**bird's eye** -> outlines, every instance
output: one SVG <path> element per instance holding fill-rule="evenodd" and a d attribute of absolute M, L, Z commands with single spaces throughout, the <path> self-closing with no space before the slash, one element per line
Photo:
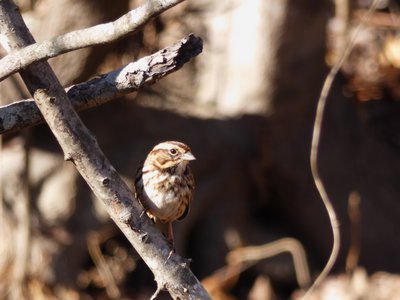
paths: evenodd
<path fill-rule="evenodd" d="M 176 155 L 177 154 L 177 150 L 173 148 L 169 150 L 169 153 L 172 155 Z"/>

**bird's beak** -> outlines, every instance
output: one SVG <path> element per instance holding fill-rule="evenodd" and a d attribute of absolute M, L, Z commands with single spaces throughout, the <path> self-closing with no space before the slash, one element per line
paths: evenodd
<path fill-rule="evenodd" d="M 191 152 L 187 152 L 183 154 L 181 158 L 184 160 L 185 160 L 189 161 L 194 160 L 196 159 L 192 153 Z"/>

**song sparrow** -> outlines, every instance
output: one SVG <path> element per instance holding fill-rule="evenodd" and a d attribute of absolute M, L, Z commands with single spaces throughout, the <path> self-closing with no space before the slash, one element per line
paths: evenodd
<path fill-rule="evenodd" d="M 189 161 L 194 160 L 195 158 L 186 144 L 175 141 L 167 141 L 157 145 L 151 150 L 143 164 L 139 168 L 137 172 L 135 181 L 136 197 L 142 205 L 149 217 L 153 219 L 156 224 L 162 230 L 173 247 L 173 235 L 172 222 L 176 220 L 182 220 L 188 213 L 190 204 L 193 198 L 195 184 L 193 175 L 188 165 Z"/>

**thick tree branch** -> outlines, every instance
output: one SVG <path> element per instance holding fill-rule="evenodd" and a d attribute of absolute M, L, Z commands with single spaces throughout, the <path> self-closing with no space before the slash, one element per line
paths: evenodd
<path fill-rule="evenodd" d="M 75 85 L 66 89 L 69 98 L 76 111 L 79 111 L 100 105 L 116 98 L 138 90 L 144 86 L 151 85 L 161 78 L 179 69 L 192 58 L 198 55 L 202 50 L 202 43 L 201 39 L 192 35 L 189 35 L 173 45 L 165 48 L 151 55 L 129 64 L 120 69 L 97 77 L 89 81 Z M 38 124 L 44 121 L 43 117 L 33 99 L 18 101 L 0 108 L 0 134 L 10 132 Z"/>
<path fill-rule="evenodd" d="M 151 19 L 159 14 L 183 1 L 184 0 L 147 0 L 144 4 L 124 15 L 115 21 L 83 29 L 70 32 L 36 44 L 28 45 L 21 49 L 16 49 L 0 60 L 0 81 L 26 67 L 34 62 L 43 61 L 67 52 L 91 46 L 113 42 L 135 31 Z M 11 46 L 7 44 L 7 38 L 0 37 L 0 42 L 6 51 L 10 52 Z"/>
<path fill-rule="evenodd" d="M 170 249 L 167 241 L 157 229 L 153 226 L 148 218 L 140 215 L 141 208 L 132 193 L 101 151 L 96 140 L 79 118 L 72 106 L 65 92 L 47 62 L 43 62 L 31 66 L 21 73 L 22 78 L 33 95 L 36 103 L 63 150 L 66 159 L 73 162 L 80 173 L 98 198 L 102 200 L 109 214 L 141 256 L 152 271 L 159 287 L 167 289 L 174 299 L 210 299 L 207 293 L 190 270 L 186 261 L 176 254 L 170 254 Z M 34 42 L 33 38 L 24 23 L 20 14 L 11 0 L 0 0 L 0 33 L 7 38 L 10 50 L 25 46 L 30 43 Z M 147 1 L 151 4 L 156 1 Z"/>

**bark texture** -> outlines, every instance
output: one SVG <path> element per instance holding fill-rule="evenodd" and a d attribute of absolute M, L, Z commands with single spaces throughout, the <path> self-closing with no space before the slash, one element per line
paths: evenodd
<path fill-rule="evenodd" d="M 152 84 L 169 74 L 180 69 L 186 63 L 202 51 L 202 40 L 192 35 L 189 35 L 170 47 L 165 48 L 152 55 L 131 63 L 119 69 L 106 74 L 101 75 L 87 82 L 77 84 L 66 89 L 67 94 L 75 110 L 79 111 L 100 105 L 132 92 L 137 91 L 141 88 Z M 44 121 L 42 116 L 33 99 L 18 101 L 0 108 L 0 134 L 6 133 L 36 125 Z"/>

